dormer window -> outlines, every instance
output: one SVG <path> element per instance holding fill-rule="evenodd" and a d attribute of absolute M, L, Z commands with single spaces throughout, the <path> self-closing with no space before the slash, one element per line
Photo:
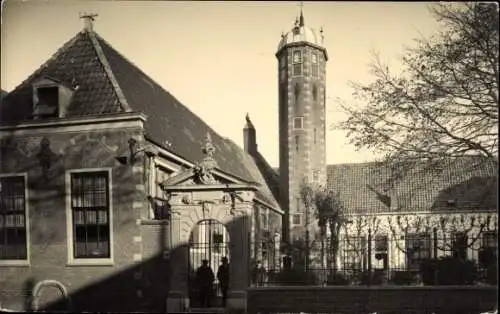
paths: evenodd
<path fill-rule="evenodd" d="M 73 77 L 72 82 L 68 84 L 52 78 L 44 77 L 33 83 L 32 87 L 33 99 L 33 108 L 32 115 L 33 119 L 54 118 L 61 118 L 65 116 L 67 108 L 70 103 L 74 93 L 78 89 L 78 85 Z"/>
<path fill-rule="evenodd" d="M 36 95 L 36 101 L 34 105 L 34 118 L 51 117 L 59 117 L 59 86 L 47 86 L 45 87 L 39 87 L 35 89 Z"/>

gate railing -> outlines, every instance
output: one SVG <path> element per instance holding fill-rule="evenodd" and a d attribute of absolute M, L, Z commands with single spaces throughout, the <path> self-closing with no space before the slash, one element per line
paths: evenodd
<path fill-rule="evenodd" d="M 340 238 L 337 257 L 332 256 L 332 251 L 327 243 L 322 246 L 318 243 L 314 243 L 307 248 L 298 244 L 289 246 L 286 255 L 276 250 L 265 250 L 252 261 L 251 274 L 253 286 L 266 286 L 290 284 L 302 285 L 450 285 L 497 284 L 497 246 L 498 240 L 484 239 L 480 236 L 472 245 L 460 246 L 449 237 L 443 238 L 421 234 L 419 235 L 408 235 L 395 239 L 387 237 L 383 238 L 377 236 Z M 273 243 L 261 243 L 261 247 L 272 247 Z M 310 252 L 309 256 L 306 260 L 306 252 Z"/>

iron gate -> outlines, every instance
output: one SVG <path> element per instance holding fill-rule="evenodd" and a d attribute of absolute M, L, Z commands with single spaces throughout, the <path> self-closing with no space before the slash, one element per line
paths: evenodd
<path fill-rule="evenodd" d="M 230 264 L 229 245 L 229 234 L 225 226 L 221 223 L 215 220 L 201 220 L 195 227 L 190 236 L 189 243 L 189 291 L 191 307 L 201 307 L 199 293 L 196 275 L 196 271 L 202 264 L 202 260 L 207 260 L 209 265 L 213 272 L 215 278 L 212 291 L 211 306 L 221 306 L 221 299 L 222 295 L 217 277 L 217 271 L 222 262 L 222 258 L 225 256 Z"/>

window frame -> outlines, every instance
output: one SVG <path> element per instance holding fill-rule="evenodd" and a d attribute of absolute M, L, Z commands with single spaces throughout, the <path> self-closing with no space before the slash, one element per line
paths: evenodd
<path fill-rule="evenodd" d="M 28 174 L 25 172 L 22 173 L 4 173 L 0 174 L 0 178 L 13 177 L 23 177 L 24 185 L 24 205 L 25 209 L 24 211 L 25 221 L 26 243 L 25 242 L 26 248 L 26 259 L 0 259 L 0 266 L 29 266 L 31 261 L 30 256 L 30 231 L 29 208 L 29 201 L 28 178 Z"/>
<path fill-rule="evenodd" d="M 155 200 L 155 206 L 159 206 L 162 207 L 161 211 L 161 215 L 158 215 L 159 211 L 153 208 L 152 217 L 151 215 L 150 219 L 155 220 L 169 220 L 168 215 L 169 209 L 167 209 L 168 205 L 166 201 L 166 196 L 164 191 L 160 188 L 160 184 L 164 181 L 172 177 L 174 172 L 171 168 L 160 162 L 156 162 L 154 165 L 154 185 L 153 190 L 154 195 L 153 196 Z M 160 174 L 163 178 L 159 180 Z M 167 211 L 167 213 L 164 212 Z"/>
<path fill-rule="evenodd" d="M 300 226 L 302 223 L 302 214 L 300 213 L 293 213 L 292 216 L 292 225 L 295 226 Z M 295 218 L 297 217 L 299 218 L 299 222 L 297 223 L 295 223 L 294 218 Z"/>
<path fill-rule="evenodd" d="M 368 238 L 364 235 L 346 235 L 344 239 L 344 246 L 342 257 L 342 266 L 344 270 L 356 273 L 360 272 L 366 268 L 367 261 L 369 252 L 368 251 Z"/>
<path fill-rule="evenodd" d="M 319 57 L 317 53 L 316 52 L 312 52 L 311 55 L 311 76 L 317 78 L 319 77 Z M 315 59 L 315 62 L 312 61 Z"/>
<path fill-rule="evenodd" d="M 61 118 L 61 99 L 60 95 L 61 91 L 61 86 L 58 84 L 50 80 L 43 81 L 33 84 L 33 102 L 32 111 L 33 117 L 37 119 L 44 118 Z M 45 89 L 57 89 L 57 102 L 54 107 L 56 112 L 48 114 L 43 113 L 39 113 L 39 108 L 43 108 L 43 106 L 40 106 L 40 102 L 39 91 Z M 48 106 L 51 107 L 53 106 Z"/>
<path fill-rule="evenodd" d="M 468 246 L 469 238 L 467 232 L 463 232 L 459 231 L 460 232 L 453 232 L 452 235 L 452 255 L 455 257 L 459 257 L 465 260 L 468 258 L 469 245 Z"/>
<path fill-rule="evenodd" d="M 303 130 L 304 128 L 304 117 L 300 116 L 298 117 L 294 117 L 292 122 L 292 126 L 294 130 Z M 296 127 L 296 121 L 300 121 L 300 127 Z"/>
<path fill-rule="evenodd" d="M 67 266 L 94 265 L 102 265 L 100 266 L 114 265 L 114 248 L 113 205 L 113 191 L 112 168 L 107 167 L 105 168 L 93 168 L 71 169 L 66 171 L 65 176 L 66 202 L 66 220 L 67 242 Z M 103 258 L 78 258 L 74 256 L 74 238 L 73 234 L 74 230 L 71 185 L 71 178 L 73 173 L 91 173 L 93 172 L 107 172 L 108 180 L 108 204 L 109 244 L 109 257 Z"/>
<path fill-rule="evenodd" d="M 414 270 L 418 269 L 421 261 L 432 257 L 431 236 L 428 232 L 419 232 L 417 233 L 406 233 L 405 238 L 406 266 L 407 270 Z M 417 251 L 417 257 L 410 256 L 408 251 L 410 242 L 413 244 L 417 242 L 418 239 L 418 243 L 426 242 L 426 247 L 422 248 L 420 246 L 418 250 L 411 253 L 413 254 Z M 415 248 L 415 246 L 413 245 L 410 247 Z M 422 253 L 425 252 L 425 254 Z"/>
<path fill-rule="evenodd" d="M 304 55 L 302 50 L 298 49 L 296 49 L 292 51 L 292 76 L 302 76 L 303 74 L 303 64 L 304 58 L 303 60 Z M 298 53 L 299 59 L 298 57 L 298 61 L 295 61 L 295 55 Z"/>

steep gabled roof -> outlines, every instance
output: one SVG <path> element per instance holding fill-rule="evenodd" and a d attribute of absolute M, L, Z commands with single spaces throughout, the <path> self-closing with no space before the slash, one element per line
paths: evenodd
<path fill-rule="evenodd" d="M 88 32 L 82 31 L 65 44 L 46 62 L 23 82 L 5 97 L 0 113 L 1 121 L 20 121 L 30 119 L 33 111 L 32 101 L 33 93 L 32 84 L 42 78 L 54 79 L 74 87 L 74 94 L 66 112 L 66 116 L 75 116 L 92 115 L 122 112 L 121 105 L 110 80 L 93 45 Z"/>
<path fill-rule="evenodd" d="M 376 163 L 342 164 L 328 166 L 328 187 L 337 192 L 346 209 L 352 213 L 380 213 L 393 211 L 398 212 L 464 210 L 498 210 L 497 198 L 498 194 L 498 161 L 479 157 L 461 157 L 463 158 L 447 159 L 432 163 L 424 162 L 417 162 L 407 167 L 402 177 L 390 184 L 394 172 L 387 167 Z"/>
<path fill-rule="evenodd" d="M 2 104 L 0 114 L 1 121 L 17 121 L 30 119 L 32 111 L 32 84 L 43 76 L 70 83 L 75 86 L 73 98 L 67 108 L 67 116 L 75 116 L 118 113 L 131 110 L 141 112 L 147 116 L 146 128 L 146 138 L 179 156 L 192 162 L 200 161 L 203 157 L 201 149 L 207 132 L 212 135 L 212 142 L 216 149 L 214 157 L 220 166 L 220 170 L 250 182 L 255 182 L 262 186 L 256 195 L 271 205 L 277 207 L 277 203 L 252 157 L 230 140 L 220 136 L 202 120 L 154 81 L 94 32 L 82 31 L 62 47 L 56 54 L 6 97 L 6 105 Z"/>

